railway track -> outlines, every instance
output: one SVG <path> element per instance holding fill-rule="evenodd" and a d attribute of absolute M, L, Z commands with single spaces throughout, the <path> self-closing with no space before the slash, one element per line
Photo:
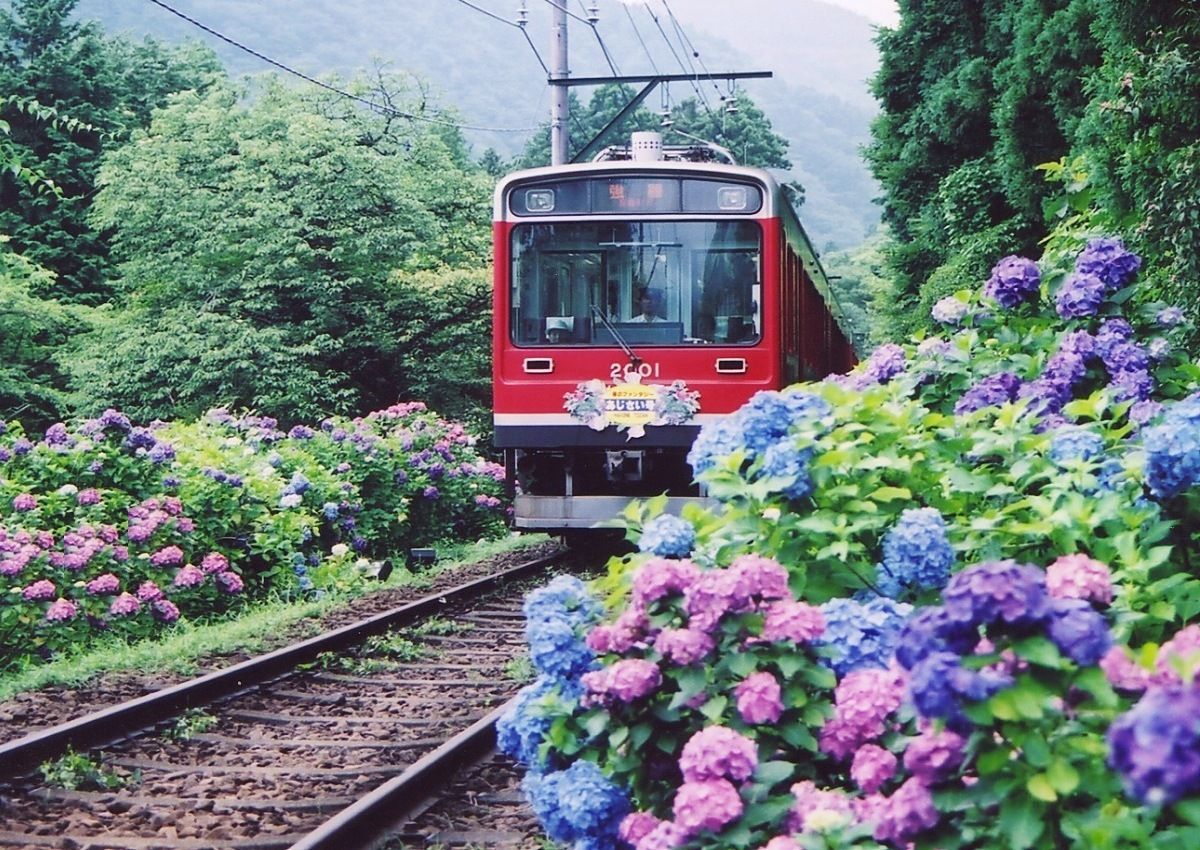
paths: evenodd
<path fill-rule="evenodd" d="M 563 559 L 553 555 L 414 602 L 307 641 L 0 746 L 0 847 L 108 848 L 112 850 L 343 848 L 379 846 L 386 833 L 400 831 L 398 847 L 414 841 L 416 824 L 438 806 L 437 790 L 459 771 L 494 764 L 492 723 L 519 686 L 524 649 L 522 595 Z M 513 806 L 516 786 L 492 795 L 499 806 Z M 512 847 L 513 830 L 492 830 L 498 842 Z M 44 781 L 42 764 L 51 766 L 52 781 Z"/>

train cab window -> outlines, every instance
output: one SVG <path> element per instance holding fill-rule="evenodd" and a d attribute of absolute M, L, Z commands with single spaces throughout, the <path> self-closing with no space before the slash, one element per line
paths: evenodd
<path fill-rule="evenodd" d="M 607 221 L 521 224 L 513 228 L 510 279 L 510 336 L 515 344 L 527 346 L 614 346 L 619 338 L 634 346 L 725 344 L 750 345 L 759 341 L 761 325 L 761 232 L 756 222 Z"/>

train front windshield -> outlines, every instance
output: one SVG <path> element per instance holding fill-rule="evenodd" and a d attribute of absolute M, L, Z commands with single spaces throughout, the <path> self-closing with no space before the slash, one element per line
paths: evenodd
<path fill-rule="evenodd" d="M 612 346 L 622 340 L 631 345 L 754 344 L 761 336 L 761 230 L 755 222 L 745 220 L 721 222 L 625 221 L 520 224 L 512 230 L 511 305 L 511 339 L 518 345 Z"/>

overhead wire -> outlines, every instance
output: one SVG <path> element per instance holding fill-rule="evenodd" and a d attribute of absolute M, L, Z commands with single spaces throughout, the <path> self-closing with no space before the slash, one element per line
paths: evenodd
<path fill-rule="evenodd" d="M 591 19 L 591 14 L 585 6 L 583 0 L 578 0 L 579 5 L 589 16 L 587 22 L 591 28 L 598 42 L 600 48 L 608 65 L 614 76 L 620 76 L 620 73 L 614 62 L 608 49 L 600 33 L 596 22 Z"/>
<path fill-rule="evenodd" d="M 360 103 L 379 113 L 437 125 L 453 127 L 459 129 L 492 132 L 527 132 L 538 129 L 534 127 L 514 128 L 491 127 L 466 124 L 396 109 L 345 91 L 297 70 L 233 39 L 174 8 L 161 0 L 147 0 L 151 3 L 180 18 L 190 24 L 242 51 L 287 73 L 344 98 Z"/>
<path fill-rule="evenodd" d="M 635 34 L 644 52 L 645 52 L 656 75 L 661 75 L 653 56 L 641 34 L 630 8 L 628 4 L 622 4 L 633 28 Z"/>
<path fill-rule="evenodd" d="M 684 30 L 680 22 L 668 4 L 667 0 L 661 0 L 666 11 L 680 40 L 682 45 L 699 63 L 701 68 L 722 101 L 726 99 L 725 98 L 698 51 Z"/>
<path fill-rule="evenodd" d="M 684 63 L 676 51 L 659 18 L 647 4 L 644 7 L 656 26 L 668 48 L 685 74 L 689 73 L 688 67 Z M 707 100 L 696 81 L 692 79 L 690 83 L 699 101 L 712 120 L 716 120 L 709 105 Z"/>

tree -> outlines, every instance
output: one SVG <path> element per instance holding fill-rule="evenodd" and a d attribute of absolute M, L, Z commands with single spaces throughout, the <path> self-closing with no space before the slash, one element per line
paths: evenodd
<path fill-rule="evenodd" d="M 0 232 L 11 236 L 13 249 L 56 273 L 44 284 L 54 286 L 53 295 L 64 300 L 95 304 L 107 299 L 107 244 L 104 236 L 89 225 L 87 217 L 99 159 L 104 150 L 122 142 L 133 128 L 143 126 L 168 92 L 201 86 L 221 72 L 214 54 L 196 47 L 167 49 L 149 40 L 139 45 L 104 37 L 95 25 L 72 22 L 71 14 L 78 0 L 13 0 L 10 11 L 0 10 L 0 89 L 6 96 L 0 108 L 0 120 L 7 124 L 11 135 L 5 144 L 11 154 L 58 186 L 60 193 L 47 193 L 12 171 L 0 175 Z M 80 123 L 49 121 L 21 106 L 31 101 Z"/>
<path fill-rule="evenodd" d="M 93 224 L 111 232 L 120 306 L 68 359 L 81 406 L 117 405 L 139 418 L 191 416 L 214 404 L 251 407 L 284 420 L 311 420 L 332 413 L 362 413 L 428 388 L 410 380 L 390 343 L 430 308 L 419 299 L 397 299 L 389 272 L 483 266 L 489 246 L 490 181 L 467 162 L 466 149 L 446 126 L 364 112 L 327 93 L 299 93 L 270 78 L 248 99 L 226 85 L 176 94 L 134 143 L 108 153 L 100 170 Z M 391 96 L 411 114 L 421 110 L 395 90 Z"/>

